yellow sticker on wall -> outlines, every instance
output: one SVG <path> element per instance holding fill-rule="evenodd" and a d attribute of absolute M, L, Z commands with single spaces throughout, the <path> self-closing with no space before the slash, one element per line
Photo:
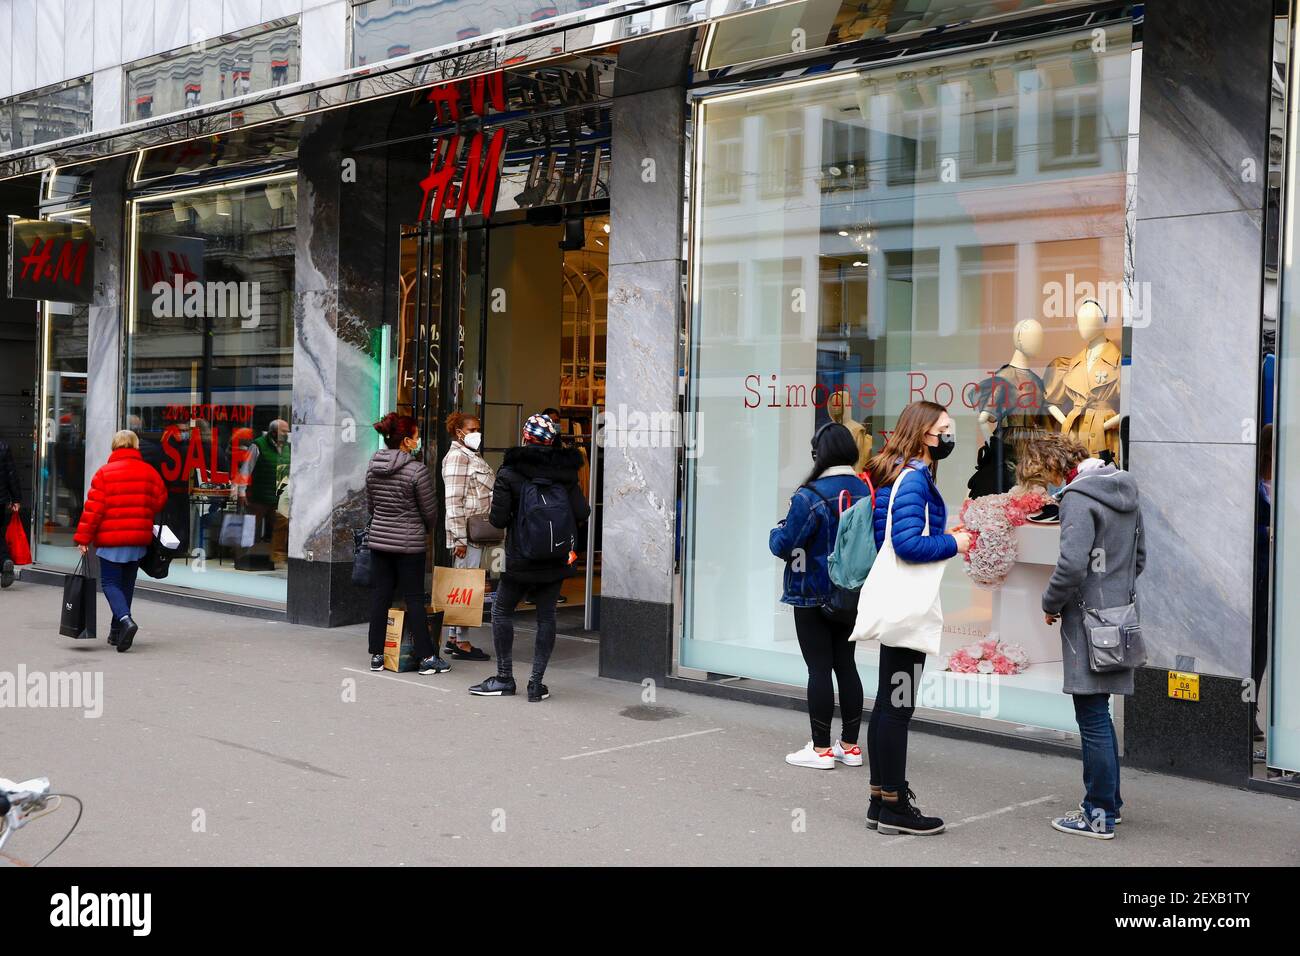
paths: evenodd
<path fill-rule="evenodd" d="M 1174 671 L 1168 671 L 1168 697 L 1175 699 L 1194 701 L 1199 701 L 1199 674 Z"/>

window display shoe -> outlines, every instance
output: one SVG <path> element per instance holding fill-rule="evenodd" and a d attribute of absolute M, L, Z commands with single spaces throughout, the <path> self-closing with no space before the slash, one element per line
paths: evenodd
<path fill-rule="evenodd" d="M 941 818 L 926 816 L 914 805 L 915 793 L 908 789 L 899 794 L 899 798 L 895 801 L 882 800 L 879 816 L 877 830 L 881 834 L 934 835 L 944 832 L 945 825 Z"/>
<path fill-rule="evenodd" d="M 116 645 L 117 651 L 122 652 L 129 650 L 138 631 L 138 626 L 130 616 L 121 619 L 121 628 Z"/>
<path fill-rule="evenodd" d="M 371 656 L 370 663 L 370 670 L 373 672 L 382 671 L 384 666 L 384 656 L 381 654 L 375 654 Z"/>
<path fill-rule="evenodd" d="M 863 765 L 863 757 L 861 749 L 857 743 L 845 746 L 842 741 L 836 740 L 832 745 L 832 753 L 834 760 L 850 767 L 859 767 Z"/>
<path fill-rule="evenodd" d="M 1109 840 L 1114 838 L 1115 832 L 1113 827 L 1107 827 L 1103 824 L 1093 825 L 1087 818 L 1082 810 L 1073 810 L 1062 817 L 1054 819 L 1051 823 L 1052 827 L 1061 832 L 1098 839 Z"/>
<path fill-rule="evenodd" d="M 810 740 L 801 750 L 788 754 L 785 759 L 789 765 L 818 769 L 833 769 L 835 765 L 835 757 L 833 751 L 822 753 L 815 750 Z"/>
<path fill-rule="evenodd" d="M 477 696 L 513 696 L 516 692 L 516 684 L 512 678 L 503 678 L 495 675 L 469 688 L 469 694 Z"/>
<path fill-rule="evenodd" d="M 1059 523 L 1059 506 L 1055 503 L 1048 503 L 1035 515 L 1027 516 L 1026 520 L 1031 523 L 1043 524 L 1052 523 Z"/>

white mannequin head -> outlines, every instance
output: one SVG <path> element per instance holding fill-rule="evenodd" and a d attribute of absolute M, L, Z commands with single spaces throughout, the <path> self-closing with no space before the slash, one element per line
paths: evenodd
<path fill-rule="evenodd" d="M 1025 319 L 1016 324 L 1013 333 L 1013 347 L 1027 358 L 1031 359 L 1036 357 L 1041 353 L 1043 344 L 1043 329 L 1041 323 L 1034 319 Z"/>
<path fill-rule="evenodd" d="M 1099 303 L 1091 299 L 1087 299 L 1082 302 L 1076 310 L 1077 327 L 1081 338 L 1086 342 L 1091 342 L 1103 333 L 1104 326 L 1107 320 L 1106 314 Z"/>

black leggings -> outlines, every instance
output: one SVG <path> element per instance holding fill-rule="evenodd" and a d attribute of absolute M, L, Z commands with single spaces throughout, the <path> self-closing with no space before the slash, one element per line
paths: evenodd
<path fill-rule="evenodd" d="M 913 714 L 926 654 L 918 651 L 881 645 L 878 689 L 868 723 L 867 740 L 870 785 L 893 791 L 907 787 L 906 768 L 908 729 Z"/>
<path fill-rule="evenodd" d="M 852 629 L 852 624 L 839 624 L 830 620 L 817 607 L 794 607 L 796 631 L 800 648 L 808 669 L 808 706 L 813 746 L 824 748 L 829 747 L 835 700 L 832 673 L 838 683 L 842 724 L 841 741 L 852 744 L 857 742 L 863 708 L 863 690 L 855 661 L 855 645 L 848 639 Z"/>
<path fill-rule="evenodd" d="M 370 655 L 383 654 L 388 615 L 395 592 L 403 597 L 406 608 L 406 626 L 412 636 L 414 653 L 420 661 L 434 655 L 435 651 L 428 629 L 426 614 L 424 581 L 425 553 L 407 554 L 371 549 L 372 573 L 372 588 L 369 630 L 369 651 Z"/>

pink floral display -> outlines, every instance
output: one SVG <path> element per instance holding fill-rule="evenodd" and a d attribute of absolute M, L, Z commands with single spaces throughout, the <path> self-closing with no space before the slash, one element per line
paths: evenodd
<path fill-rule="evenodd" d="M 1029 664 L 1027 654 L 1020 645 L 988 638 L 958 649 L 949 656 L 946 669 L 955 673 L 978 674 L 993 674 L 1003 676 L 1013 676 L 1023 672 Z"/>
<path fill-rule="evenodd" d="M 1015 528 L 1026 523 L 1027 517 L 1040 511 L 1048 499 L 1042 493 L 1031 492 L 1017 495 L 1006 493 L 969 499 L 963 504 L 959 518 L 962 526 L 972 533 L 974 539 L 970 550 L 965 557 L 965 569 L 975 584 L 989 588 L 1000 587 L 1018 559 Z"/>

